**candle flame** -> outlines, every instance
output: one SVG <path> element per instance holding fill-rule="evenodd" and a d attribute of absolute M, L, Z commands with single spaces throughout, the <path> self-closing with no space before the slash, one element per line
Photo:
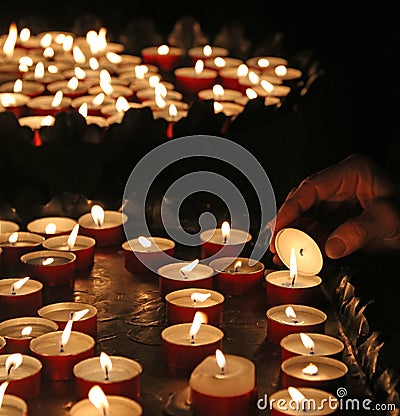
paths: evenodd
<path fill-rule="evenodd" d="M 10 93 L 4 93 L 1 97 L 1 105 L 4 107 L 9 107 L 16 106 L 17 103 L 15 97 Z"/>
<path fill-rule="evenodd" d="M 59 71 L 57 66 L 55 65 L 48 65 L 47 70 L 49 73 L 54 74 L 58 73 Z"/>
<path fill-rule="evenodd" d="M 175 104 L 171 104 L 169 107 L 168 111 L 171 118 L 172 117 L 176 117 L 178 114 L 177 108 Z"/>
<path fill-rule="evenodd" d="M 164 99 L 167 95 L 167 89 L 163 83 L 159 82 L 155 87 L 155 94 L 157 94 L 163 97 Z"/>
<path fill-rule="evenodd" d="M 51 105 L 53 107 L 58 107 L 61 103 L 63 99 L 63 93 L 60 89 L 59 91 L 57 91 L 52 100 Z"/>
<path fill-rule="evenodd" d="M 69 250 L 72 250 L 74 248 L 76 241 L 79 229 L 79 224 L 76 224 L 73 228 L 67 240 L 67 244 L 69 248 Z"/>
<path fill-rule="evenodd" d="M 83 79 L 86 77 L 86 72 L 81 68 L 77 66 L 77 67 L 74 68 L 74 71 L 75 77 L 82 80 Z"/>
<path fill-rule="evenodd" d="M 224 243 L 225 243 L 229 240 L 230 234 L 230 225 L 228 221 L 224 221 L 222 224 L 221 228 L 221 232 Z"/>
<path fill-rule="evenodd" d="M 25 277 L 18 280 L 18 281 L 13 284 L 12 285 L 12 291 L 18 290 L 22 288 L 22 286 L 31 278 L 29 277 Z"/>
<path fill-rule="evenodd" d="M 165 99 L 160 95 L 159 94 L 155 94 L 155 102 L 158 108 L 161 109 L 165 108 L 167 104 L 166 103 Z"/>
<path fill-rule="evenodd" d="M 46 266 L 49 265 L 50 265 L 54 262 L 54 258 L 53 257 L 49 257 L 44 259 L 43 258 L 42 265 Z"/>
<path fill-rule="evenodd" d="M 113 52 L 107 52 L 106 55 L 106 57 L 110 63 L 117 64 L 122 62 L 122 57 L 119 55 Z"/>
<path fill-rule="evenodd" d="M 19 64 L 24 65 L 28 67 L 32 66 L 33 64 L 33 59 L 31 57 L 27 56 L 24 56 L 19 59 Z"/>
<path fill-rule="evenodd" d="M 270 61 L 266 58 L 260 58 L 259 60 L 258 58 L 257 64 L 259 67 L 266 68 L 270 65 Z"/>
<path fill-rule="evenodd" d="M 166 45 L 162 45 L 158 47 L 157 52 L 160 55 L 167 55 L 169 52 L 169 47 Z"/>
<path fill-rule="evenodd" d="M 85 118 L 87 117 L 88 113 L 88 105 L 85 101 L 84 103 L 82 103 L 78 110 L 79 113 Z"/>
<path fill-rule="evenodd" d="M 200 75 L 202 72 L 204 68 L 204 62 L 201 60 L 197 60 L 195 64 L 195 73 L 198 75 Z"/>
<path fill-rule="evenodd" d="M 20 93 L 22 91 L 22 87 L 23 87 L 22 81 L 21 79 L 17 79 L 14 83 L 13 88 L 13 92 L 16 93 Z"/>
<path fill-rule="evenodd" d="M 30 39 L 31 35 L 31 32 L 29 28 L 24 28 L 22 29 L 21 30 L 19 36 L 22 43 L 26 42 Z"/>
<path fill-rule="evenodd" d="M 44 78 L 44 63 L 40 61 L 36 64 L 34 72 L 34 76 L 35 80 L 40 80 Z"/>
<path fill-rule="evenodd" d="M 4 397 L 6 389 L 7 389 L 9 383 L 7 380 L 0 385 L 0 409 L 1 409 L 3 402 Z"/>
<path fill-rule="evenodd" d="M 211 293 L 203 293 L 193 292 L 191 295 L 191 299 L 193 303 L 197 302 L 203 302 L 207 300 L 207 299 L 211 297 Z"/>
<path fill-rule="evenodd" d="M 71 91 L 76 91 L 78 87 L 79 83 L 78 78 L 74 76 L 67 82 L 67 85 L 68 89 L 73 90 Z"/>
<path fill-rule="evenodd" d="M 261 80 L 260 83 L 261 87 L 268 93 L 272 93 L 273 92 L 275 88 L 273 84 L 266 80 Z"/>
<path fill-rule="evenodd" d="M 180 272 L 185 275 L 187 272 L 191 272 L 199 263 L 199 259 L 195 259 L 195 260 L 185 266 L 184 265 L 181 269 L 180 267 Z"/>
<path fill-rule="evenodd" d="M 160 77 L 157 75 L 153 75 L 149 77 L 148 81 L 151 88 L 155 88 L 160 82 Z"/>
<path fill-rule="evenodd" d="M 45 228 L 45 233 L 48 234 L 55 234 L 56 232 L 57 227 L 56 224 L 52 223 L 48 223 Z"/>
<path fill-rule="evenodd" d="M 48 47 L 44 49 L 43 53 L 43 57 L 47 58 L 51 58 L 54 57 L 55 53 L 53 48 L 52 47 Z"/>
<path fill-rule="evenodd" d="M 138 79 L 144 79 L 145 77 L 145 75 L 148 71 L 148 67 L 144 65 L 136 65 L 134 69 L 135 73 L 135 77 Z"/>
<path fill-rule="evenodd" d="M 106 69 L 102 69 L 100 72 L 100 81 L 106 82 L 111 84 L 112 78 L 110 74 Z"/>
<path fill-rule="evenodd" d="M 291 249 L 290 260 L 290 272 L 289 272 L 292 285 L 294 285 L 295 279 L 296 279 L 298 275 L 297 266 L 296 254 L 294 248 Z"/>
<path fill-rule="evenodd" d="M 194 316 L 193 321 L 191 327 L 189 331 L 189 336 L 192 341 L 195 337 L 199 331 L 201 326 L 201 324 L 207 324 L 208 320 L 208 318 L 206 314 L 202 312 L 197 311 Z"/>
<path fill-rule="evenodd" d="M 203 48 L 203 52 L 204 56 L 209 57 L 211 56 L 212 52 L 212 47 L 209 45 L 205 45 Z"/>
<path fill-rule="evenodd" d="M 9 237 L 8 242 L 11 244 L 13 244 L 17 242 L 18 240 L 18 232 L 13 232 Z"/>
<path fill-rule="evenodd" d="M 105 379 L 108 379 L 109 377 L 109 373 L 112 369 L 112 363 L 111 359 L 105 352 L 101 352 L 100 355 L 100 363 L 101 367 L 105 373 Z"/>
<path fill-rule="evenodd" d="M 302 369 L 302 373 L 305 375 L 314 375 L 318 374 L 318 368 L 315 364 L 311 363 L 310 362 L 307 366 Z"/>
<path fill-rule="evenodd" d="M 138 238 L 138 242 L 145 248 L 150 248 L 151 246 L 151 241 L 147 239 L 147 238 L 143 236 L 139 236 Z"/>
<path fill-rule="evenodd" d="M 248 66 L 244 64 L 240 64 L 237 69 L 237 76 L 239 77 L 243 77 L 247 76 L 247 75 L 249 71 Z"/>
<path fill-rule="evenodd" d="M 302 342 L 304 346 L 310 353 L 314 351 L 315 344 L 313 340 L 307 334 L 301 333 L 300 332 L 300 337 Z"/>
<path fill-rule="evenodd" d="M 226 360 L 226 359 L 222 351 L 218 349 L 217 349 L 215 353 L 216 360 L 218 367 L 219 367 L 222 374 L 225 372 Z"/>
<path fill-rule="evenodd" d="M 46 33 L 40 40 L 40 44 L 43 49 L 49 47 L 51 45 L 52 41 L 52 35 L 50 33 Z"/>
<path fill-rule="evenodd" d="M 62 45 L 64 42 L 67 36 L 63 33 L 60 33 L 55 36 L 54 41 L 57 44 Z M 68 36 L 70 36 L 69 34 Z"/>
<path fill-rule="evenodd" d="M 93 104 L 99 106 L 104 102 L 105 98 L 105 94 L 104 93 L 100 93 L 94 97 L 92 101 Z"/>
<path fill-rule="evenodd" d="M 281 76 L 285 76 L 287 73 L 287 67 L 284 65 L 278 65 L 275 69 L 274 71 L 276 75 Z"/>
<path fill-rule="evenodd" d="M 260 79 L 258 75 L 253 71 L 250 71 L 248 74 L 249 81 L 254 85 L 260 84 L 259 83 Z"/>
<path fill-rule="evenodd" d="M 253 99 L 257 98 L 258 95 L 256 91 L 251 88 L 247 88 L 246 91 L 246 95 L 249 99 Z"/>
<path fill-rule="evenodd" d="M 121 96 L 119 96 L 116 101 L 115 106 L 117 112 L 125 112 L 129 110 L 130 106 L 128 101 L 125 97 Z"/>
<path fill-rule="evenodd" d="M 223 105 L 219 102 L 216 101 L 213 103 L 214 113 L 217 114 L 223 111 L 224 108 Z"/>
<path fill-rule="evenodd" d="M 27 337 L 31 335 L 32 331 L 32 326 L 28 326 L 24 328 L 21 331 L 21 336 L 23 336 Z"/>
<path fill-rule="evenodd" d="M 64 352 L 64 348 L 67 344 L 69 341 L 71 335 L 72 327 L 74 321 L 70 319 L 65 326 L 60 338 L 60 352 Z"/>
<path fill-rule="evenodd" d="M 41 126 L 52 126 L 54 123 L 55 118 L 53 116 L 49 115 L 43 118 L 40 123 Z"/>
<path fill-rule="evenodd" d="M 89 65 L 90 69 L 94 71 L 98 69 L 100 67 L 100 63 L 99 63 L 98 59 L 94 58 L 96 57 L 91 57 L 89 60 Z"/>
<path fill-rule="evenodd" d="M 63 51 L 68 52 L 69 52 L 72 50 L 73 46 L 73 37 L 70 35 L 66 35 L 68 36 L 65 36 L 62 42 Z M 57 41 L 56 43 L 58 43 Z"/>
<path fill-rule="evenodd" d="M 23 357 L 21 353 L 15 353 L 13 354 L 12 354 L 6 359 L 5 364 L 6 372 L 9 376 L 11 372 L 11 371 L 15 371 L 21 365 L 23 361 Z"/>
<path fill-rule="evenodd" d="M 78 64 L 83 64 L 86 62 L 86 58 L 79 46 L 75 45 L 72 50 L 74 61 Z"/>
<path fill-rule="evenodd" d="M 214 65 L 218 68 L 222 68 L 226 66 L 226 60 L 224 58 L 220 57 L 216 57 L 214 60 Z"/>
<path fill-rule="evenodd" d="M 7 37 L 3 45 L 3 52 L 6 57 L 10 58 L 13 56 L 14 52 L 15 45 L 18 37 L 18 33 L 17 26 L 14 22 L 12 22 L 9 27 L 9 32 Z"/>
<path fill-rule="evenodd" d="M 99 227 L 101 227 L 103 225 L 104 221 L 104 212 L 103 208 L 99 205 L 93 205 L 91 209 L 91 213 L 94 223 Z"/>
<path fill-rule="evenodd" d="M 241 266 L 242 268 L 242 263 L 240 260 L 236 262 L 234 266 L 234 271 L 237 272 L 238 272 L 238 270 Z"/>
<path fill-rule="evenodd" d="M 71 312 L 70 321 L 71 319 L 74 323 L 75 322 L 83 318 L 89 311 L 89 309 L 84 309 L 79 311 L 75 311 Z"/>
<path fill-rule="evenodd" d="M 301 403 L 306 399 L 304 395 L 297 389 L 294 387 L 289 386 L 288 389 L 289 394 L 292 399 L 293 400 L 297 403 Z"/>
<path fill-rule="evenodd" d="M 288 318 L 291 318 L 296 319 L 297 317 L 297 316 L 293 308 L 294 307 L 288 306 L 287 308 L 286 306 L 285 313 Z"/>
<path fill-rule="evenodd" d="M 109 403 L 107 398 L 100 386 L 96 385 L 95 385 L 89 390 L 88 395 L 88 397 L 90 401 L 95 407 L 101 411 L 104 416 L 108 416 L 109 407 Z"/>
<path fill-rule="evenodd" d="M 114 89 L 110 83 L 106 81 L 102 80 L 100 80 L 99 84 L 102 90 L 105 94 L 109 96 L 110 95 L 113 93 Z"/>
<path fill-rule="evenodd" d="M 224 89 L 221 85 L 217 84 L 215 85 L 214 85 L 212 89 L 214 96 L 218 97 L 218 99 L 224 95 Z"/>

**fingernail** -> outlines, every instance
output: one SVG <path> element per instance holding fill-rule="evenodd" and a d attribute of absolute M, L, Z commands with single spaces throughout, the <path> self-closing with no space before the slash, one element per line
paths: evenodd
<path fill-rule="evenodd" d="M 327 256 L 331 258 L 337 258 L 341 257 L 345 254 L 346 250 L 346 247 L 344 243 L 341 239 L 337 237 L 334 237 L 326 241 L 325 249 Z"/>

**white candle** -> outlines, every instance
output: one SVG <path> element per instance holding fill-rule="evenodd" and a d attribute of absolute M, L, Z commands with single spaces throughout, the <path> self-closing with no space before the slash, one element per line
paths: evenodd
<path fill-rule="evenodd" d="M 226 48 L 207 45 L 203 46 L 197 46 L 189 49 L 188 51 L 188 55 L 193 59 L 204 59 L 219 57 L 224 57 L 228 55 L 228 51 Z"/>
<path fill-rule="evenodd" d="M 229 233 L 229 237 L 225 240 L 222 232 L 222 228 L 215 229 L 211 229 L 203 231 L 200 235 L 200 239 L 202 242 L 206 242 L 214 244 L 223 245 L 232 245 L 243 244 L 247 243 L 251 240 L 251 236 L 248 232 L 238 229 L 231 228 Z"/>
<path fill-rule="evenodd" d="M 122 244 L 122 248 L 125 250 L 130 250 L 134 252 L 143 253 L 149 253 L 169 250 L 175 248 L 175 243 L 171 240 L 166 238 L 158 237 L 145 237 L 149 244 L 144 244 L 140 243 L 139 238 L 131 239 L 127 241 Z"/>
<path fill-rule="evenodd" d="M 127 216 L 121 212 L 117 211 L 108 210 L 104 210 L 104 219 L 100 224 L 95 222 L 91 213 L 83 214 L 78 220 L 79 225 L 85 228 L 92 229 L 105 229 L 122 226 L 127 220 Z"/>
<path fill-rule="evenodd" d="M 20 339 L 31 339 L 47 333 L 55 331 L 58 329 L 58 325 L 54 322 L 48 319 L 40 317 L 23 317 L 19 318 L 15 318 L 4 321 L 0 323 L 0 335 L 6 338 L 19 340 Z M 32 329 L 29 335 L 23 335 L 22 332 L 25 327 L 31 327 Z"/>
<path fill-rule="evenodd" d="M 25 282 L 20 288 L 16 288 L 14 285 L 22 279 L 16 278 L 6 278 L 0 280 L 0 296 L 21 296 L 38 292 L 42 290 L 43 286 L 41 282 L 34 280 L 30 279 Z"/>
<path fill-rule="evenodd" d="M 246 64 L 251 68 L 258 70 L 264 70 L 268 68 L 273 68 L 279 65 L 287 65 L 288 63 L 289 62 L 285 59 L 281 57 L 277 56 L 255 56 L 257 57 L 252 57 L 246 60 Z"/>
<path fill-rule="evenodd" d="M 0 355 L 0 381 L 14 381 L 26 379 L 40 373 L 42 366 L 41 362 L 36 358 L 32 357 L 28 355 L 21 354 L 15 353 L 17 354 L 4 354 Z M 10 357 L 18 355 L 21 357 L 22 362 L 19 366 L 15 365 L 8 369 L 6 367 L 6 362 Z"/>
<path fill-rule="evenodd" d="M 10 394 L 5 394 L 3 398 L 2 407 L 1 405 L 0 414 L 2 416 L 28 416 L 28 406 L 26 402 L 18 396 Z"/>
<path fill-rule="evenodd" d="M 97 317 L 97 308 L 93 305 L 84 303 L 76 302 L 58 302 L 44 306 L 38 310 L 38 315 L 41 317 L 52 321 L 62 323 L 60 322 L 66 323 L 72 318 L 76 317 L 76 314 L 82 311 L 87 311 L 79 320 L 81 322 L 87 321 Z"/>
<path fill-rule="evenodd" d="M 198 96 L 199 100 L 206 100 L 227 101 L 231 101 L 233 102 L 244 95 L 239 91 L 231 89 L 225 89 L 221 87 L 223 89 L 216 88 L 216 84 L 212 89 L 207 89 L 199 91 Z"/>
<path fill-rule="evenodd" d="M 126 397 L 120 396 L 111 395 L 107 396 L 106 395 L 109 406 L 109 411 L 104 415 L 109 416 L 141 416 L 143 412 L 141 405 L 135 401 L 130 399 Z M 72 405 L 70 412 L 70 416 L 101 416 L 103 414 L 101 409 L 100 411 L 89 399 L 84 399 Z"/>
<path fill-rule="evenodd" d="M 267 318 L 282 324 L 293 326 L 304 326 L 317 325 L 322 323 L 326 321 L 327 317 L 325 313 L 315 308 L 302 305 L 279 305 L 268 309 L 267 314 Z M 292 308 L 295 312 L 295 316 L 288 316 L 287 309 L 288 307 Z"/>
<path fill-rule="evenodd" d="M 188 271 L 181 270 L 186 266 L 192 263 L 190 262 L 176 262 L 178 263 L 173 263 L 163 266 L 158 269 L 158 273 L 161 277 L 177 281 L 188 281 L 195 282 L 198 280 L 209 278 L 213 275 L 214 271 L 211 267 L 203 264 L 197 264 L 192 270 Z"/>
<path fill-rule="evenodd" d="M 211 344 L 217 343 L 222 340 L 224 334 L 220 329 L 211 325 L 203 324 L 197 333 L 193 338 L 190 335 L 190 331 L 193 323 L 183 323 L 172 325 L 164 329 L 161 334 L 161 338 L 166 342 L 178 346 L 185 346 L 194 348 Z"/>
<path fill-rule="evenodd" d="M 55 122 L 55 117 L 51 116 L 52 115 L 44 116 L 39 115 L 37 116 L 30 116 L 22 117 L 18 119 L 20 126 L 25 126 L 29 127 L 33 130 L 35 130 L 39 129 L 44 126 L 53 126 Z"/>
<path fill-rule="evenodd" d="M 172 292 L 166 295 L 166 302 L 176 306 L 187 308 L 198 309 L 200 310 L 208 308 L 212 306 L 218 305 L 224 302 L 224 296 L 218 292 L 211 290 L 204 289 L 198 288 L 191 288 L 187 289 L 183 289 Z"/>

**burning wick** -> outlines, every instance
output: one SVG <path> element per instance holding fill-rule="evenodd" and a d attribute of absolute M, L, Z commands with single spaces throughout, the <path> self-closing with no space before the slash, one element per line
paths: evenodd
<path fill-rule="evenodd" d="M 60 347 L 60 348 L 59 352 L 62 353 L 66 351 L 64 351 L 64 347 L 68 342 L 70 338 L 73 322 L 73 320 L 69 320 L 66 325 L 62 333 L 59 341 Z"/>
<path fill-rule="evenodd" d="M 147 239 L 147 238 L 143 236 L 139 236 L 138 238 L 138 242 L 145 248 L 146 248 L 148 252 L 150 251 L 151 243 L 151 241 Z"/>
<path fill-rule="evenodd" d="M 237 273 L 238 272 L 240 267 L 242 266 L 242 262 L 241 261 L 237 261 L 234 266 L 234 270 L 233 268 L 234 273 Z"/>
<path fill-rule="evenodd" d="M 189 331 L 190 344 L 196 344 L 195 337 L 199 331 L 202 323 L 207 324 L 208 320 L 208 318 L 206 314 L 199 311 L 195 313 L 191 327 Z"/>
<path fill-rule="evenodd" d="M 69 251 L 73 250 L 73 249 L 75 245 L 79 229 L 79 224 L 76 224 L 70 234 L 67 240 L 67 244 L 68 248 Z"/>
<path fill-rule="evenodd" d="M 203 293 L 205 294 L 195 292 L 191 294 L 191 299 L 194 307 L 198 306 L 197 305 L 196 303 L 197 301 L 202 302 L 206 301 L 207 299 L 211 297 L 211 293 Z"/>
<path fill-rule="evenodd" d="M 11 292 L 12 295 L 17 295 L 16 290 L 19 290 L 29 279 L 29 277 L 26 277 L 19 280 L 13 284 L 12 283 Z"/>
<path fill-rule="evenodd" d="M 15 353 L 11 355 L 6 359 L 5 365 L 7 373 L 7 377 L 10 377 L 11 371 L 17 369 L 21 365 L 23 361 L 23 357 L 21 353 Z"/>
<path fill-rule="evenodd" d="M 287 306 L 285 310 L 285 313 L 287 317 L 292 319 L 292 322 L 296 324 L 304 322 L 302 321 L 300 322 L 297 318 L 297 316 L 294 310 L 291 306 Z"/>
<path fill-rule="evenodd" d="M 291 249 L 290 260 L 290 272 L 291 286 L 293 287 L 295 283 L 295 281 L 297 277 L 297 265 L 296 256 L 294 248 Z"/>
<path fill-rule="evenodd" d="M 217 364 L 220 370 L 220 376 L 224 376 L 225 374 L 225 370 L 226 360 L 224 355 L 221 350 L 217 349 L 215 353 Z"/>
<path fill-rule="evenodd" d="M 302 369 L 302 373 L 305 375 L 308 375 L 313 376 L 318 374 L 318 368 L 315 364 L 311 363 L 310 362 L 307 366 Z"/>
<path fill-rule="evenodd" d="M 112 362 L 110 358 L 105 352 L 101 352 L 100 357 L 100 362 L 101 366 L 104 371 L 104 380 L 109 380 L 109 373 L 112 369 Z"/>
<path fill-rule="evenodd" d="M 224 221 L 221 226 L 221 231 L 223 239 L 223 243 L 226 244 L 228 241 L 230 234 L 230 226 L 228 221 Z"/>
<path fill-rule="evenodd" d="M 197 259 L 187 265 L 181 268 L 180 269 L 180 273 L 184 276 L 185 280 L 187 277 L 186 273 L 189 272 L 190 272 L 199 264 L 199 260 Z"/>
<path fill-rule="evenodd" d="M 15 244 L 18 240 L 18 232 L 15 232 L 10 235 L 8 240 L 11 245 L 14 246 Z"/>
<path fill-rule="evenodd" d="M 315 344 L 313 340 L 307 335 L 303 333 L 300 333 L 300 337 L 302 342 L 304 346 L 309 352 L 310 356 L 314 354 L 314 350 Z"/>

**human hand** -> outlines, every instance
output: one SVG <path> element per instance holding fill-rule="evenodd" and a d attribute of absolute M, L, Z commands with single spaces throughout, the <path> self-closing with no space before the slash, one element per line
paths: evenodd
<path fill-rule="evenodd" d="M 290 192 L 276 215 L 274 234 L 269 248 L 274 255 L 273 261 L 277 264 L 282 264 L 276 253 L 274 241 L 276 233 L 283 228 L 310 214 L 322 223 L 328 224 L 333 217 L 346 216 L 338 220 L 335 225 L 330 227 L 331 231 L 327 238 L 323 248 L 327 256 L 333 259 L 344 257 L 361 248 L 370 251 L 376 251 L 389 249 L 400 250 L 400 192 L 398 186 L 392 182 L 374 161 L 361 154 L 353 154 L 339 163 L 310 176 L 302 181 L 299 186 Z"/>

